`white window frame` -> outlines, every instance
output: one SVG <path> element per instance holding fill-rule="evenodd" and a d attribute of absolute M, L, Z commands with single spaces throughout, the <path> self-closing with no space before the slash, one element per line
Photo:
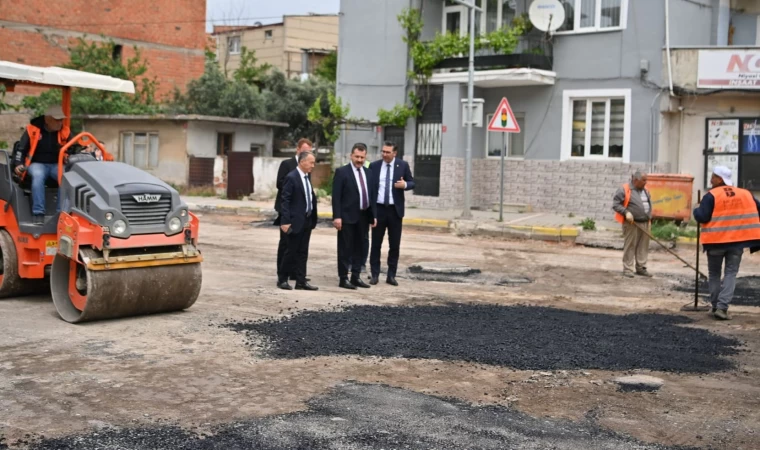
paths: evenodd
<path fill-rule="evenodd" d="M 144 170 L 156 169 L 160 163 L 160 140 L 158 131 L 120 131 L 119 146 L 119 161 Z M 135 135 L 139 134 L 145 134 L 147 139 L 146 158 L 146 166 L 142 167 L 134 165 L 134 149 Z M 133 160 L 131 164 L 125 161 L 124 140 L 125 135 L 132 135 L 132 155 Z M 150 143 L 152 135 L 157 139 L 156 154 L 156 159 L 158 163 L 154 166 L 151 166 L 150 149 Z"/>
<path fill-rule="evenodd" d="M 441 30 L 446 30 L 447 26 L 447 17 L 448 13 L 460 13 L 460 27 L 459 34 L 462 38 L 468 36 L 467 32 L 469 25 L 469 8 L 463 5 L 446 5 L 444 0 L 444 5 L 442 19 L 442 25 Z M 482 0 L 481 3 L 483 10 L 480 14 L 480 35 L 484 37 L 487 33 L 487 14 L 488 0 Z M 506 24 L 502 23 L 503 19 L 503 0 L 499 0 L 497 4 L 497 30 L 503 28 Z"/>
<path fill-rule="evenodd" d="M 511 141 L 513 133 L 509 133 L 506 140 L 507 146 L 507 151 L 505 156 L 505 160 L 524 160 L 524 154 L 521 156 L 511 156 L 510 154 L 512 143 Z M 485 151 L 485 155 L 487 159 L 491 159 L 500 160 L 502 156 L 490 156 L 488 153 L 490 141 L 489 141 L 491 132 L 489 132 L 486 127 L 486 136 Z M 526 115 L 518 113 L 515 113 L 516 118 L 524 121 Z M 493 117 L 494 113 L 489 113 L 486 117 L 486 123 L 490 123 L 490 122 Z M 525 130 L 521 128 L 521 133 L 525 133 Z"/>
<path fill-rule="evenodd" d="M 573 30 L 557 31 L 553 34 L 560 35 L 569 35 L 595 33 L 621 31 L 627 28 L 629 0 L 621 0 L 621 10 L 620 25 L 616 27 L 600 27 L 602 7 L 602 0 L 596 0 L 595 7 L 596 8 L 594 26 L 588 27 L 580 28 L 581 20 L 581 0 L 572 0 L 575 2 L 574 13 Z"/>
<path fill-rule="evenodd" d="M 239 35 L 234 35 L 232 36 L 228 36 L 226 44 L 227 44 L 227 50 L 228 54 L 233 55 L 240 54 L 241 52 L 242 37 Z M 233 51 L 233 49 L 231 46 L 231 42 L 235 39 L 236 39 L 238 44 L 237 49 Z"/>
<path fill-rule="evenodd" d="M 621 161 L 625 163 L 630 163 L 631 145 L 631 89 L 607 89 L 603 90 L 564 90 L 563 95 L 561 153 L 561 161 L 573 160 L 610 162 Z M 572 138 L 573 104 L 574 100 L 601 101 L 607 101 L 608 105 L 606 111 L 605 124 L 604 155 L 588 155 L 580 157 L 572 156 Z M 625 100 L 624 114 L 623 158 L 608 158 L 609 142 L 610 110 L 609 102 L 613 99 L 621 99 Z M 591 122 L 591 108 L 587 107 L 586 115 L 586 152 L 590 147 L 591 126 L 587 125 Z"/>

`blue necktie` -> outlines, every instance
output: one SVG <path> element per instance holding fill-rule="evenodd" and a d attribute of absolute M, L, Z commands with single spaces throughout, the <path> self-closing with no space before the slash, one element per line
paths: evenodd
<path fill-rule="evenodd" d="M 307 214 L 311 213 L 312 209 L 312 206 L 311 201 L 312 203 L 310 184 L 309 185 L 308 175 L 304 176 L 304 177 L 306 184 L 307 191 L 306 195 L 307 199 Z"/>
<path fill-rule="evenodd" d="M 389 200 L 390 194 L 390 164 L 387 164 L 386 167 L 385 188 L 385 200 L 384 204 L 389 206 L 390 198 Z"/>

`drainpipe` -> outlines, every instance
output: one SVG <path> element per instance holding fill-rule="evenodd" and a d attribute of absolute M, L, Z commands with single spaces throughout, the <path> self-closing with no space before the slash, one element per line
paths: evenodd
<path fill-rule="evenodd" d="M 684 111 L 685 109 L 682 104 L 683 102 L 681 101 L 679 106 L 680 116 L 679 134 L 678 139 L 678 144 L 677 173 L 681 173 L 682 150 L 683 146 L 682 147 L 683 139 L 683 129 L 684 125 L 685 117 Z"/>
<path fill-rule="evenodd" d="M 666 45 L 667 61 L 668 69 L 669 85 L 670 95 L 674 97 L 672 66 L 671 60 L 670 41 L 669 13 L 669 6 L 670 0 L 666 0 L 665 3 L 666 41 Z"/>

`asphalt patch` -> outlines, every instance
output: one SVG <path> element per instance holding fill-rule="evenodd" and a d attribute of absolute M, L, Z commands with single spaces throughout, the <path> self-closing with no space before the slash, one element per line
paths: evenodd
<path fill-rule="evenodd" d="M 732 305 L 743 306 L 751 306 L 760 307 L 760 276 L 750 276 L 748 277 L 737 277 L 735 292 L 729 307 Z M 677 291 L 682 292 L 694 293 L 694 284 L 695 280 L 693 278 L 689 280 L 683 279 L 674 289 Z M 699 291 L 700 295 L 707 296 L 709 302 L 709 284 L 707 280 L 700 280 Z"/>
<path fill-rule="evenodd" d="M 321 356 L 349 355 L 450 360 L 510 367 L 522 370 L 557 370 L 596 369 L 616 371 L 638 369 L 685 373 L 707 373 L 735 369 L 734 365 L 726 356 L 738 354 L 738 340 L 713 334 L 705 330 L 681 326 L 694 322 L 685 316 L 650 314 L 610 315 L 541 307 L 456 304 L 440 306 L 353 306 L 340 310 L 305 311 L 293 316 L 259 321 L 233 322 L 222 325 L 248 335 L 250 343 L 264 341 L 264 350 L 270 357 L 291 359 Z"/>
<path fill-rule="evenodd" d="M 43 441 L 33 446 L 33 450 L 135 450 L 140 449 L 217 450 L 260 449 L 264 450 L 301 449 L 515 449 L 663 450 L 677 448 L 644 443 L 603 429 L 592 422 L 586 423 L 534 418 L 511 409 L 497 406 L 480 407 L 386 386 L 348 383 L 339 386 L 325 396 L 310 400 L 308 411 L 223 425 L 202 436 L 176 427 L 166 427 L 112 430 Z"/>

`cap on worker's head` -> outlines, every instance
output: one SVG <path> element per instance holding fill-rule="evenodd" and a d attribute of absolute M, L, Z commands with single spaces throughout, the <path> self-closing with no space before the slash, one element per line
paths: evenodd
<path fill-rule="evenodd" d="M 733 186 L 732 179 L 732 173 L 730 169 L 725 166 L 716 166 L 713 170 L 713 174 L 721 178 L 725 184 L 725 185 L 729 186 Z"/>
<path fill-rule="evenodd" d="M 54 105 L 47 108 L 44 114 L 45 116 L 49 116 L 57 120 L 61 120 L 66 118 L 66 115 L 64 114 L 60 105 Z"/>

